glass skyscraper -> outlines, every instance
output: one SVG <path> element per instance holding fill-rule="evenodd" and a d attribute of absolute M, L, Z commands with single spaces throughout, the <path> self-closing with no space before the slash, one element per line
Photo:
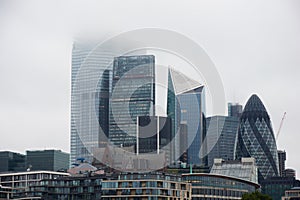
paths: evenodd
<path fill-rule="evenodd" d="M 83 158 L 89 162 L 93 162 L 93 150 L 107 143 L 109 112 L 108 114 L 109 100 L 110 80 L 112 67 L 113 55 L 111 52 L 107 51 L 108 52 L 93 50 L 96 46 L 95 43 L 89 42 L 75 42 L 73 46 L 72 55 L 71 90 L 71 150 L 70 148 L 71 156 L 71 164 L 75 162 L 79 158 Z"/>
<path fill-rule="evenodd" d="M 253 157 L 256 159 L 256 163 L 258 167 L 259 173 L 258 171 L 259 181 L 274 176 L 279 176 L 278 161 L 278 157 L 276 143 L 272 127 L 270 118 L 262 102 L 258 96 L 254 94 L 250 98 L 247 103 L 240 119 L 240 123 L 239 127 L 237 144 L 236 149 L 236 158 L 247 157 Z"/>
<path fill-rule="evenodd" d="M 113 67 L 112 92 L 110 100 L 110 113 L 109 136 L 110 141 L 115 145 L 121 147 L 135 146 L 136 144 L 137 116 L 155 116 L 155 59 L 153 55 L 139 55 L 137 56 L 122 56 L 114 58 Z"/>
<path fill-rule="evenodd" d="M 230 116 L 212 116 L 214 117 L 210 117 L 206 118 L 206 127 L 209 127 L 206 134 L 207 138 L 211 138 L 207 141 L 207 146 L 211 146 L 210 150 L 208 153 L 208 166 L 212 166 L 214 161 L 214 158 L 220 158 L 224 160 L 234 160 L 235 143 L 238 130 L 239 122 L 239 118 Z"/>
<path fill-rule="evenodd" d="M 187 156 L 189 165 L 190 164 L 202 165 L 206 165 L 204 157 L 206 156 L 201 153 L 205 153 L 205 151 L 200 152 L 201 145 L 205 137 L 205 128 L 204 121 L 205 117 L 204 112 L 204 86 L 200 86 L 195 88 L 177 95 L 178 100 L 180 105 L 181 115 L 181 124 L 187 124 L 188 146 L 189 144 Z"/>

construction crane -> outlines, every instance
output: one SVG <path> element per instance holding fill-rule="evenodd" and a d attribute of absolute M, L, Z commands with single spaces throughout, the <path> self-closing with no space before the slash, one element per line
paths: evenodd
<path fill-rule="evenodd" d="M 278 140 L 279 134 L 281 130 L 284 120 L 286 116 L 286 112 L 285 111 L 281 120 L 279 128 L 277 132 L 276 138 L 276 142 Z"/>

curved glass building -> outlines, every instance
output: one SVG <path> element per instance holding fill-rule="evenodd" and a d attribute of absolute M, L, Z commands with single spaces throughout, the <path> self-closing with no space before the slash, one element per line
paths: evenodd
<path fill-rule="evenodd" d="M 278 157 L 276 143 L 272 127 L 270 118 L 262 102 L 258 96 L 254 94 L 250 98 L 247 103 L 243 111 L 240 121 L 237 143 L 236 148 L 236 158 L 238 159 L 242 157 L 255 157 L 258 169 L 258 180 L 260 181 L 266 178 L 274 176 L 278 176 Z"/>

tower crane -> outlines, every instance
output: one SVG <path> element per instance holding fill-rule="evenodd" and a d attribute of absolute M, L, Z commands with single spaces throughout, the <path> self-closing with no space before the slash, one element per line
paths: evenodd
<path fill-rule="evenodd" d="M 276 142 L 278 140 L 279 134 L 281 130 L 282 126 L 286 116 L 286 112 L 285 111 L 281 120 L 279 128 L 277 132 L 276 138 Z"/>

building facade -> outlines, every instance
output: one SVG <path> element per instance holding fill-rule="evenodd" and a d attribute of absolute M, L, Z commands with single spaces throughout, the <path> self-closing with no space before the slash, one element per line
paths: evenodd
<path fill-rule="evenodd" d="M 153 153 L 158 154 L 162 151 L 164 151 L 166 156 L 166 163 L 170 164 L 172 155 L 174 151 L 173 146 L 170 144 L 172 131 L 171 132 L 172 125 L 171 127 L 172 122 L 169 117 L 151 116 L 138 116 L 138 126 L 136 138 L 137 138 L 136 153 L 139 154 L 146 154 Z"/>
<path fill-rule="evenodd" d="M 278 152 L 278 156 L 279 170 L 279 175 L 282 176 L 284 175 L 285 166 L 286 156 L 286 152 L 281 150 L 276 151 Z"/>
<path fill-rule="evenodd" d="M 107 199 L 111 200 L 122 199 L 139 199 L 143 200 L 154 199 L 191 200 L 191 183 L 183 182 L 180 176 L 165 174 L 157 172 L 153 172 L 151 173 L 117 173 L 109 175 L 81 176 L 62 177 L 55 179 L 46 179 L 31 185 L 28 193 L 27 198 L 38 198 L 47 200 L 54 199 L 70 199 L 79 200 L 84 199 L 88 200 L 101 199 Z"/>
<path fill-rule="evenodd" d="M 110 50 L 105 51 L 98 48 L 97 50 L 95 41 L 82 41 L 73 43 L 72 56 L 71 85 L 71 145 L 70 149 L 71 155 L 71 163 L 75 163 L 77 158 L 82 158 L 91 163 L 93 159 L 93 149 L 96 148 L 107 145 L 109 128 L 108 124 L 109 120 L 109 96 L 111 81 L 112 62 L 114 55 Z"/>
<path fill-rule="evenodd" d="M 25 155 L 18 153 L 7 151 L 3 151 L 1 152 L 0 153 L 0 172 L 19 172 L 24 171 L 26 170 L 25 161 L 26 163 L 25 157 L 26 159 Z"/>
<path fill-rule="evenodd" d="M 208 166 L 212 166 L 215 158 L 220 158 L 224 160 L 234 160 L 235 143 L 237 136 L 238 129 L 239 123 L 239 119 L 238 117 L 230 116 L 214 116 L 206 118 L 206 123 L 207 131 L 206 136 L 208 143 L 207 141 L 207 146 L 210 147 L 208 151 Z"/>
<path fill-rule="evenodd" d="M 240 118 L 242 114 L 243 110 L 243 106 L 237 103 L 228 103 L 228 116 Z"/>
<path fill-rule="evenodd" d="M 282 200 L 299 200 L 300 198 L 300 187 L 295 187 L 289 190 L 285 191 L 285 194 L 282 198 Z"/>
<path fill-rule="evenodd" d="M 8 199 L 17 199 L 23 197 L 25 193 L 29 190 L 29 186 L 34 185 L 44 179 L 55 179 L 60 177 L 69 176 L 69 174 L 67 173 L 56 172 L 50 171 L 28 171 L 30 172 L 26 172 L 10 173 L 0 174 L 0 200 L 1 198 Z"/>
<path fill-rule="evenodd" d="M 262 189 L 262 193 L 269 195 L 274 200 L 281 200 L 281 197 L 284 196 L 286 190 L 289 190 L 294 187 L 300 187 L 300 181 L 295 179 L 295 177 L 271 177 L 262 181 L 261 184 Z"/>
<path fill-rule="evenodd" d="M 155 116 L 155 58 L 151 55 L 140 55 L 138 56 L 122 56 L 114 58 L 113 67 L 112 94 L 110 100 L 110 116 L 109 135 L 109 139 L 115 146 L 121 147 L 136 146 L 137 116 Z"/>
<path fill-rule="evenodd" d="M 219 200 L 224 199 L 241 199 L 243 194 L 254 192 L 261 187 L 256 183 L 233 177 L 216 174 L 210 174 L 200 173 L 198 174 L 194 173 L 192 174 L 183 174 L 183 180 L 187 182 L 192 184 L 192 200 L 217 199 Z"/>
<path fill-rule="evenodd" d="M 241 160 L 237 160 L 225 161 L 221 159 L 215 159 L 212 167 L 210 173 L 215 174 L 219 174 L 227 176 L 234 177 L 256 183 L 258 183 L 258 172 L 257 167 L 255 163 L 255 159 L 253 158 L 242 158 Z"/>
<path fill-rule="evenodd" d="M 23 198 L 32 199 L 30 198 L 49 200 L 55 199 L 60 200 L 66 199 L 79 200 L 92 200 L 101 199 L 101 192 L 103 176 L 70 176 L 68 177 L 62 177 L 54 179 L 45 179 L 41 181 L 31 185 L 29 190 Z"/>
<path fill-rule="evenodd" d="M 43 150 L 39 151 L 26 151 L 26 165 L 28 169 L 33 170 L 46 170 L 50 171 L 67 170 L 69 167 L 70 154 L 63 152 L 59 150 Z"/>
<path fill-rule="evenodd" d="M 120 174 L 117 178 L 108 180 L 103 180 L 102 187 L 102 199 L 108 200 L 127 199 L 139 199 L 143 200 L 154 199 L 163 199 L 186 200 L 191 200 L 191 187 L 190 183 L 183 182 L 181 177 L 176 175 L 166 174 L 155 172 L 150 173 Z"/>
<path fill-rule="evenodd" d="M 260 98 L 256 95 L 252 95 L 248 101 L 241 116 L 240 121 L 237 144 L 236 149 L 236 158 L 247 157 L 254 157 L 256 161 L 258 167 L 259 181 L 270 177 L 279 175 L 278 160 L 278 155 L 277 150 L 276 143 L 273 131 L 270 118 Z"/>
<path fill-rule="evenodd" d="M 201 145 L 205 137 L 206 132 L 205 127 L 205 112 L 204 104 L 205 100 L 204 91 L 204 87 L 200 86 L 190 90 L 177 95 L 180 107 L 180 124 L 187 124 L 188 142 L 187 140 L 188 145 L 187 154 L 188 164 L 201 165 L 207 165 L 205 154 L 206 153 L 205 148 Z"/>

